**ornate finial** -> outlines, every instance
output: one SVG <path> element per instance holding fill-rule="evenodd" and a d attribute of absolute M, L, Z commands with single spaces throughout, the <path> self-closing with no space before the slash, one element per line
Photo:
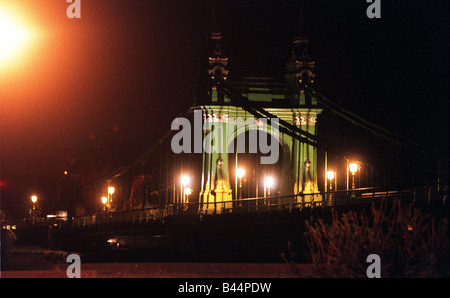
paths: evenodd
<path fill-rule="evenodd" d="M 212 0 L 212 11 L 213 31 L 211 34 L 210 38 L 212 49 L 211 53 L 209 57 L 209 65 L 210 67 L 208 71 L 212 79 L 223 80 L 227 80 L 228 71 L 226 68 L 228 62 L 228 58 L 223 57 L 223 54 L 221 41 L 222 37 L 220 33 L 217 32 L 216 23 L 216 0 Z"/>
<path fill-rule="evenodd" d="M 315 63 L 310 56 L 308 51 L 308 47 L 309 39 L 305 36 L 304 23 L 304 18 L 303 9 L 300 9 L 299 16 L 299 35 L 293 39 L 293 48 L 289 59 L 287 65 L 287 70 L 286 79 L 294 85 L 292 86 L 297 86 L 314 82 L 315 75 L 313 71 Z"/>

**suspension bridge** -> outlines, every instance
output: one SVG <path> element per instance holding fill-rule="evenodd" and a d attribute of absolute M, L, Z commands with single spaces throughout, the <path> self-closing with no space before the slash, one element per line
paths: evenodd
<path fill-rule="evenodd" d="M 305 221 L 309 219 L 329 218 L 334 210 L 342 211 L 365 208 L 382 200 L 400 199 L 443 217 L 448 207 L 446 168 L 448 158 L 434 149 L 425 147 L 408 138 L 384 128 L 353 113 L 315 89 L 314 63 L 307 52 L 308 38 L 300 37 L 294 38 L 292 55 L 286 66 L 285 82 L 279 83 L 270 78 L 247 78 L 240 82 L 228 82 L 228 59 L 222 55 L 221 34 L 211 34 L 211 52 L 202 86 L 197 94 L 178 116 L 195 121 L 195 111 L 201 111 L 201 124 L 210 124 L 200 131 L 202 141 L 210 134 L 219 139 L 230 152 L 173 153 L 172 146 L 173 137 L 177 132 L 168 127 L 152 143 L 147 152 L 129 164 L 100 179 L 85 182 L 80 173 L 71 172 L 66 175 L 60 205 L 66 212 L 64 216 L 36 217 L 2 223 L 26 237 L 35 238 L 53 245 L 101 254 L 105 251 L 138 250 L 164 252 L 171 251 L 170 257 L 201 259 L 202 255 L 216 260 L 241 259 L 261 260 L 285 250 L 287 241 L 300 241 Z M 280 155 L 275 164 L 260 164 L 260 156 L 267 156 L 267 152 L 248 152 L 250 135 L 260 125 L 265 126 L 265 134 L 257 135 L 278 147 Z M 255 126 L 227 126 L 232 119 L 255 119 Z M 354 152 L 336 141 L 339 137 L 347 141 L 350 134 L 356 141 Z M 246 151 L 240 153 L 235 142 L 239 138 L 246 139 Z M 277 119 L 276 134 L 272 134 L 273 119 Z"/>

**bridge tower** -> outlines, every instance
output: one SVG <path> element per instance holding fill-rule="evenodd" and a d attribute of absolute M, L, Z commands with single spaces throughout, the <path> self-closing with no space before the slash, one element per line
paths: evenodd
<path fill-rule="evenodd" d="M 266 125 L 265 130 L 279 145 L 281 176 L 277 177 L 278 191 L 270 195 L 317 194 L 313 196 L 303 196 L 305 201 L 311 200 L 320 201 L 318 182 L 317 148 L 302 142 L 288 134 L 279 132 L 275 126 L 256 119 L 255 125 L 233 125 L 240 119 L 246 122 L 256 118 L 236 102 L 229 93 L 218 87 L 217 81 L 227 82 L 227 86 L 246 98 L 251 105 L 261 108 L 280 119 L 289 123 L 314 136 L 316 132 L 317 117 L 322 111 L 315 98 L 306 94 L 304 88 L 309 84 L 314 84 L 315 75 L 314 70 L 315 63 L 311 58 L 308 52 L 308 38 L 300 36 L 293 39 L 293 46 L 291 56 L 286 65 L 286 74 L 283 82 L 278 83 L 272 78 L 247 78 L 240 82 L 228 82 L 229 72 L 227 68 L 228 58 L 224 56 L 222 48 L 222 37 L 220 33 L 212 33 L 210 39 L 211 50 L 208 59 L 208 82 L 202 90 L 202 94 L 197 96 L 197 101 L 193 109 L 202 111 L 203 121 L 204 126 L 202 130 L 203 141 L 208 134 L 214 138 L 214 146 L 219 146 L 222 150 L 210 152 L 203 151 L 201 189 L 199 196 L 200 208 L 206 209 L 223 208 L 228 209 L 232 208 L 231 200 L 238 198 L 237 179 L 238 158 L 236 152 L 231 152 L 239 136 L 257 129 L 259 125 Z M 263 192 L 256 189 L 256 196 L 262 197 Z M 256 176 L 260 174 L 256 168 Z"/>
<path fill-rule="evenodd" d="M 222 46 L 221 42 L 222 38 L 221 34 L 213 32 L 210 37 L 210 42 L 212 46 L 211 54 L 208 58 L 208 73 L 209 79 L 205 80 L 212 83 L 207 85 L 205 90 L 207 94 L 202 105 L 198 106 L 202 111 L 203 118 L 202 123 L 204 124 L 207 119 L 211 120 L 210 127 L 202 127 L 202 141 L 207 135 L 212 133 L 212 139 L 216 141 L 222 140 L 223 143 L 227 141 L 223 138 L 227 135 L 226 127 L 221 125 L 225 115 L 222 111 L 228 108 L 230 104 L 230 99 L 224 95 L 223 90 L 218 89 L 214 81 L 226 80 L 229 72 L 227 69 L 228 58 L 223 57 Z M 225 205 L 222 203 L 233 199 L 230 182 L 228 156 L 223 150 L 214 150 L 210 152 L 203 151 L 202 162 L 202 183 L 200 195 L 200 205 L 210 209 L 215 209 L 218 203 L 224 208 L 230 208 L 231 204 L 229 203 Z"/>

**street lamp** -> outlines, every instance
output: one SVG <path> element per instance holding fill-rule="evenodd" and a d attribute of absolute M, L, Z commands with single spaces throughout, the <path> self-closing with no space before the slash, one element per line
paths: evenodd
<path fill-rule="evenodd" d="M 108 210 L 107 209 L 108 198 L 105 196 L 104 195 L 101 199 L 101 203 L 102 201 L 104 211 Z"/>
<path fill-rule="evenodd" d="M 33 202 L 32 213 L 32 218 L 34 224 L 34 222 L 36 213 L 35 206 L 36 208 L 36 203 L 38 199 L 39 198 L 35 195 L 32 195 L 31 198 L 32 204 Z"/>
<path fill-rule="evenodd" d="M 188 188 L 185 188 L 186 201 L 188 201 L 188 196 L 192 194 L 193 193 L 193 189 L 190 187 L 186 187 Z"/>
<path fill-rule="evenodd" d="M 192 188 L 188 187 L 185 189 L 185 193 L 187 197 L 188 196 L 191 195 L 193 191 Z"/>
<path fill-rule="evenodd" d="M 181 188 L 182 200 L 184 204 L 185 202 L 186 196 L 190 194 L 192 193 L 192 189 L 188 186 L 190 186 L 191 179 L 189 176 L 185 175 L 183 175 L 180 180 Z M 189 194 L 188 193 L 189 191 Z"/>
<path fill-rule="evenodd" d="M 239 198 L 242 199 L 242 179 L 245 175 L 246 171 L 244 169 L 240 168 L 238 170 L 237 168 L 236 174 L 239 179 Z"/>
<path fill-rule="evenodd" d="M 31 196 L 31 200 L 33 204 L 33 210 L 35 210 L 35 205 L 37 201 L 37 199 L 38 199 L 36 195 L 32 195 L 34 196 Z"/>
<path fill-rule="evenodd" d="M 327 177 L 330 182 L 330 192 L 332 189 L 332 180 L 335 179 L 335 172 L 333 171 L 328 171 L 327 173 Z"/>
<path fill-rule="evenodd" d="M 354 178 L 355 174 L 358 170 L 358 164 L 356 163 L 350 163 L 349 168 L 350 171 L 352 175 L 352 189 L 356 188 L 355 187 L 355 183 Z"/>
<path fill-rule="evenodd" d="M 265 178 L 264 183 L 265 191 L 267 188 L 268 194 L 268 196 L 270 196 L 270 192 L 272 187 L 274 186 L 275 182 L 274 178 L 270 176 Z"/>
<path fill-rule="evenodd" d="M 108 194 L 110 194 L 110 195 L 114 194 L 115 190 L 115 188 L 111 186 L 109 187 L 108 188 Z"/>
<path fill-rule="evenodd" d="M 111 206 L 112 201 L 112 197 L 115 191 L 115 188 L 113 186 L 109 186 L 108 189 L 108 196 L 107 200 L 108 198 L 107 202 L 108 206 Z"/>
<path fill-rule="evenodd" d="M 33 218 L 36 212 L 36 208 L 37 196 L 33 195 L 32 197 L 31 195 L 31 201 L 33 204 Z"/>
<path fill-rule="evenodd" d="M 190 183 L 190 177 L 186 175 L 183 175 L 180 180 L 182 186 L 188 186 Z"/>

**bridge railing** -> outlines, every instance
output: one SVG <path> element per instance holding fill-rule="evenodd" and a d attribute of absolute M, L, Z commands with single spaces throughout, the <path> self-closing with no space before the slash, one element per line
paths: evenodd
<path fill-rule="evenodd" d="M 79 228 L 96 225 L 109 224 L 137 224 L 161 221 L 172 213 L 173 206 L 167 206 L 165 207 L 159 207 L 136 210 L 117 211 L 111 212 L 101 212 L 86 216 L 74 217 L 72 220 L 72 227 Z"/>
<path fill-rule="evenodd" d="M 202 208 L 198 212 L 207 213 L 230 213 L 288 209 L 299 208 L 297 209 L 330 206 L 345 206 L 369 203 L 377 199 L 388 198 L 403 200 L 412 202 L 417 201 L 445 200 L 445 193 L 442 189 L 440 190 L 436 187 L 429 187 L 420 189 L 414 188 L 392 190 L 388 190 L 384 188 L 365 188 L 306 194 L 300 194 L 294 195 L 239 199 L 229 201 L 204 203 Z"/>
<path fill-rule="evenodd" d="M 349 190 L 280 196 L 248 198 L 218 202 L 198 203 L 200 202 L 177 204 L 173 204 L 163 207 L 158 207 L 146 209 L 96 213 L 88 216 L 75 217 L 72 221 L 72 227 L 79 228 L 104 224 L 136 224 L 162 222 L 169 216 L 178 215 L 203 215 L 268 211 L 274 211 L 333 206 L 347 206 L 368 203 L 385 198 L 405 200 L 412 202 L 417 201 L 446 200 L 445 193 L 435 188 L 430 187 L 419 189 L 404 189 L 390 190 L 379 188 L 368 188 Z"/>

